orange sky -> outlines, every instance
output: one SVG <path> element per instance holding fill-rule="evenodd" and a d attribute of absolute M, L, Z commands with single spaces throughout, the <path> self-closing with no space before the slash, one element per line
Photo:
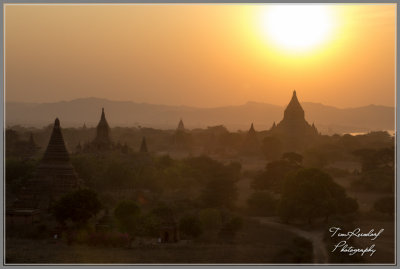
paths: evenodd
<path fill-rule="evenodd" d="M 216 5 L 5 5 L 6 101 L 49 102 L 86 97 L 94 97 L 152 103 L 206 107 L 241 104 L 252 101 L 283 105 L 289 101 L 293 89 L 297 90 L 300 100 L 320 103 L 341 107 L 352 107 L 373 104 L 394 106 L 395 90 L 395 39 L 396 5 L 358 4 L 337 4 L 323 5 L 329 12 L 332 28 L 320 43 L 305 50 L 288 49 L 281 46 L 266 33 L 266 26 L 261 23 L 271 16 L 270 5 L 264 4 Z M 290 28 L 303 20 L 302 14 L 288 14 L 284 20 Z M 276 23 L 275 30 L 286 38 L 283 26 Z"/>

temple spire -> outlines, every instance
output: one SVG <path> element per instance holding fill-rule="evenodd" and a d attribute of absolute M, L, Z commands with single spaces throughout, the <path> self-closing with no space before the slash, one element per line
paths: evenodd
<path fill-rule="evenodd" d="M 179 130 L 184 131 L 185 129 L 184 124 L 182 120 L 183 119 L 180 119 L 177 130 Z"/>
<path fill-rule="evenodd" d="M 101 148 L 102 149 L 109 148 L 111 144 L 110 133 L 109 135 L 110 128 L 107 122 L 105 115 L 104 108 L 102 108 L 101 118 L 97 126 L 97 131 L 96 136 L 94 142 L 99 149 Z"/>
<path fill-rule="evenodd" d="M 104 108 L 102 108 L 101 120 L 105 120 L 105 117 Z"/>
<path fill-rule="evenodd" d="M 257 134 L 254 128 L 254 124 L 252 123 L 251 122 L 251 126 L 248 132 L 242 145 L 241 153 L 245 155 L 258 155 L 261 153 L 260 149 L 260 145 L 257 136 Z"/>
<path fill-rule="evenodd" d="M 43 162 L 53 161 L 60 162 L 68 162 L 69 158 L 61 131 L 60 124 L 60 122 L 58 118 L 56 118 L 53 129 L 50 139 L 49 143 L 43 157 Z"/>
<path fill-rule="evenodd" d="M 286 108 L 284 112 L 284 120 L 292 121 L 293 120 L 297 121 L 298 120 L 304 120 L 305 118 L 304 110 L 303 110 L 297 97 L 296 91 L 294 89 L 293 94 L 291 100 Z"/>
<path fill-rule="evenodd" d="M 255 133 L 255 131 L 253 123 L 251 123 L 251 126 L 249 130 L 249 133 Z"/>
<path fill-rule="evenodd" d="M 60 122 L 58 118 L 55 119 L 54 128 L 59 128 L 60 126 Z"/>

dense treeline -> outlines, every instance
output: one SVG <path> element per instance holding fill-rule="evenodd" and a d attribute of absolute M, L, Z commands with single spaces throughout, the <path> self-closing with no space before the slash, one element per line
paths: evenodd
<path fill-rule="evenodd" d="M 320 136 L 303 152 L 282 152 L 282 144 L 278 137 L 267 137 L 262 131 L 256 134 L 264 156 L 241 155 L 246 136 L 244 132 L 230 133 L 221 125 L 202 130 L 192 130 L 178 136 L 186 143 L 180 150 L 186 153 L 177 158 L 167 152 L 174 152 L 175 132 L 141 128 L 112 128 L 112 132 L 115 148 L 103 152 L 76 150 L 75 145 L 92 139 L 94 129 L 63 129 L 64 138 L 70 150 L 70 160 L 75 170 L 84 184 L 83 189 L 67 194 L 53 205 L 50 212 L 63 230 L 63 236 L 70 242 L 78 242 L 93 245 L 123 246 L 136 239 L 144 237 L 157 238 L 164 224 L 174 225 L 179 229 L 181 238 L 202 242 L 217 242 L 234 243 L 237 235 L 253 217 L 278 217 L 282 222 L 310 225 L 319 222 L 327 223 L 338 218 L 354 219 L 359 213 L 359 202 L 349 195 L 349 190 L 338 184 L 336 178 L 345 178 L 351 182 L 352 189 L 356 191 L 382 192 L 384 196 L 374 200 L 371 210 L 392 218 L 394 211 L 394 140 L 387 132 L 376 132 L 355 136 L 348 135 Z M 6 136 L 6 181 L 7 206 L 14 199 L 27 180 L 33 177 L 45 147 L 32 146 L 31 134 L 37 146 L 47 142 L 51 129 L 31 130 L 8 130 Z M 277 255 L 276 259 L 311 259 L 311 246 L 307 240 L 299 239 L 294 244 L 298 250 L 295 254 L 287 250 Z M 251 191 L 244 206 L 238 204 L 240 191 L 239 184 L 249 176 Z M 265 163 L 264 169 L 247 170 L 246 161 L 255 159 Z M 149 152 L 138 152 L 139 146 L 145 135 Z"/>

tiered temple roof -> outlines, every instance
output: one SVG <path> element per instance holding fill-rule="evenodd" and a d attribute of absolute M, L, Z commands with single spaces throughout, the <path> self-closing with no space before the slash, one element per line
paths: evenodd
<path fill-rule="evenodd" d="M 308 143 L 314 137 L 318 135 L 318 132 L 315 126 L 311 126 L 305 119 L 305 113 L 297 97 L 296 91 L 293 91 L 293 94 L 291 100 L 286 108 L 284 112 L 284 116 L 281 122 L 276 125 L 274 124 L 270 130 L 269 129 L 269 134 L 281 137 L 286 143 L 289 149 L 296 150 Z"/>
<path fill-rule="evenodd" d="M 58 117 L 55 121 L 51 137 L 48 145 L 45 152 L 42 160 L 42 164 L 49 163 L 64 163 L 69 162 L 69 155 L 66 149 L 63 137 L 61 132 L 60 123 Z"/>
<path fill-rule="evenodd" d="M 18 207 L 47 209 L 50 205 L 49 204 L 64 194 L 79 188 L 79 179 L 70 161 L 68 152 L 67 152 L 61 130 L 59 118 L 58 117 L 55 121 L 52 133 L 48 145 L 41 161 L 36 171 L 33 179 L 29 180 L 25 187 L 22 191 L 20 197 L 15 206 Z"/>

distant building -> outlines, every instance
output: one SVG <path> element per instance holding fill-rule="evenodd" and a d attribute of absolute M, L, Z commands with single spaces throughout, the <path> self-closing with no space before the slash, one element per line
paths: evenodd
<path fill-rule="evenodd" d="M 294 151 L 303 149 L 308 144 L 315 138 L 319 135 L 317 130 L 315 126 L 308 123 L 305 119 L 305 113 L 299 102 L 295 91 L 293 91 L 293 95 L 291 100 L 286 108 L 284 112 L 284 116 L 281 122 L 275 125 L 275 123 L 268 132 L 268 136 L 275 136 L 280 138 L 284 144 L 286 150 Z"/>
<path fill-rule="evenodd" d="M 262 155 L 262 152 L 260 146 L 261 146 L 259 141 L 257 135 L 256 131 L 255 131 L 253 123 L 252 123 L 250 128 L 245 138 L 243 145 L 242 144 L 241 154 L 246 155 L 257 156 Z"/>
<path fill-rule="evenodd" d="M 101 115 L 100 120 L 96 128 L 96 135 L 93 141 L 84 145 L 83 147 L 83 151 L 86 152 L 99 152 L 111 150 L 115 148 L 112 142 L 110 135 L 110 128 L 106 119 L 104 108 L 102 108 L 102 112 Z"/>
<path fill-rule="evenodd" d="M 178 124 L 177 130 L 180 131 L 185 131 L 184 123 L 183 122 L 181 118 Z"/>
<path fill-rule="evenodd" d="M 35 142 L 33 137 L 33 133 L 30 133 L 29 139 L 27 140 L 21 140 L 17 132 L 11 129 L 7 129 L 5 134 L 6 144 L 6 156 L 10 157 L 11 156 L 17 157 L 25 159 L 29 159 L 34 157 L 40 148 Z"/>
<path fill-rule="evenodd" d="M 106 119 L 104 107 L 102 111 L 101 115 L 100 120 L 96 128 L 96 133 L 95 137 L 91 142 L 85 143 L 82 147 L 81 152 L 85 153 L 94 154 L 104 153 L 112 151 L 118 151 L 126 154 L 132 151 L 128 146 L 125 141 L 122 145 L 121 141 L 114 143 L 111 138 L 111 130 Z M 80 152 L 78 147 L 76 152 Z"/>
<path fill-rule="evenodd" d="M 26 184 L 20 191 L 18 197 L 13 206 L 14 209 L 48 209 L 52 203 L 66 193 L 76 190 L 80 184 L 78 177 L 70 161 L 68 152 L 67 152 L 61 130 L 59 118 L 58 117 L 55 121 L 52 133 L 47 147 L 42 159 L 39 164 L 32 179 L 28 180 Z"/>
<path fill-rule="evenodd" d="M 174 134 L 173 135 L 173 139 L 172 143 L 173 149 L 175 151 L 187 152 L 190 151 L 191 147 L 191 136 L 187 131 L 184 126 L 182 119 L 179 120 L 178 126 Z"/>
<path fill-rule="evenodd" d="M 97 126 L 97 130 L 95 139 L 93 140 L 92 145 L 99 150 L 110 149 L 112 145 L 110 135 L 110 128 L 107 122 L 105 115 L 104 108 L 102 108 L 102 112 L 100 120 Z"/>

